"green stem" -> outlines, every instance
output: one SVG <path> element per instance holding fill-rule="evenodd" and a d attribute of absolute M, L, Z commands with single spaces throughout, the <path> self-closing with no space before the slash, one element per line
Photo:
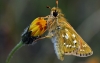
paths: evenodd
<path fill-rule="evenodd" d="M 10 61 L 10 60 L 15 52 L 25 44 L 21 41 L 12 49 L 12 50 L 9 54 L 9 56 L 7 58 L 6 63 L 9 63 Z"/>

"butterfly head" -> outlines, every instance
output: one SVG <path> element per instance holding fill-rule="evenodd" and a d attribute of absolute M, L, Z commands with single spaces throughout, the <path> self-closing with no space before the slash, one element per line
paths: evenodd
<path fill-rule="evenodd" d="M 58 7 L 53 7 L 51 10 L 51 15 L 55 17 L 64 16 L 61 11 Z"/>
<path fill-rule="evenodd" d="M 57 8 L 55 7 L 54 6 L 51 10 L 51 12 L 52 16 L 57 17 L 59 14 L 59 12 Z"/>

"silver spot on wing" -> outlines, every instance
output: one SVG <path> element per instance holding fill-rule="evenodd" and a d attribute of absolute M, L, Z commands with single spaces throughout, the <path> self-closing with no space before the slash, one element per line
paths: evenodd
<path fill-rule="evenodd" d="M 69 37 L 67 33 L 66 32 L 65 38 L 68 39 Z"/>

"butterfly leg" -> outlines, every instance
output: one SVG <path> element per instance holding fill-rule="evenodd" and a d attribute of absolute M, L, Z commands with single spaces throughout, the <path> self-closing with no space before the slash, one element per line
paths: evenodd
<path fill-rule="evenodd" d="M 46 36 L 39 38 L 34 41 L 35 42 L 41 39 L 50 38 L 54 37 L 52 36 L 54 35 L 46 35 Z"/>

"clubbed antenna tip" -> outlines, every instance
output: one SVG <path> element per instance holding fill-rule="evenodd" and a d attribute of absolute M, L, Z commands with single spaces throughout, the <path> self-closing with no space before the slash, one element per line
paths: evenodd
<path fill-rule="evenodd" d="M 47 6 L 45 7 L 51 9 L 51 7 L 49 6 Z"/>

